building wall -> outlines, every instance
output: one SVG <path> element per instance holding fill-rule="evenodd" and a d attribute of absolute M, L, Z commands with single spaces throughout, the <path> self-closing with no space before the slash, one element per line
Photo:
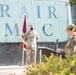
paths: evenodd
<path fill-rule="evenodd" d="M 20 43 L 0 43 L 0 65 L 17 65 L 23 63 L 21 62 L 22 60 L 22 44 Z"/>
<path fill-rule="evenodd" d="M 0 65 L 22 65 L 22 43 L 0 43 Z M 39 42 L 37 43 L 37 47 L 46 47 L 51 49 L 51 48 L 53 49 L 56 50 L 56 42 Z M 66 42 L 59 42 L 58 46 L 59 48 L 64 48 L 65 47 Z M 24 64 L 25 64 L 25 58 L 27 57 L 24 55 Z M 37 62 L 39 62 L 39 59 L 37 58 Z M 40 50 L 37 48 L 37 50 Z M 47 53 L 47 50 L 46 50 L 46 53 Z M 24 54 L 26 54 L 24 53 Z"/>

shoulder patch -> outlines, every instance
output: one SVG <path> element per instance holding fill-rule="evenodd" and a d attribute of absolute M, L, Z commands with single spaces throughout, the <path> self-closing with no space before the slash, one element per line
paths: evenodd
<path fill-rule="evenodd" d="M 72 42 L 72 45 L 76 45 L 76 41 L 74 39 Z"/>

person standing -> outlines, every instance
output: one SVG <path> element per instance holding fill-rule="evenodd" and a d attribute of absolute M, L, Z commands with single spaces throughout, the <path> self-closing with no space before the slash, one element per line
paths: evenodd
<path fill-rule="evenodd" d="M 71 61 L 71 56 L 74 55 L 76 56 L 76 28 L 74 24 L 72 24 L 68 26 L 67 25 L 66 30 L 67 33 L 70 37 L 70 39 L 63 50 L 62 52 L 61 50 L 62 54 L 65 54 L 63 55 L 69 63 L 70 59 Z"/>
<path fill-rule="evenodd" d="M 27 48 L 26 53 L 26 64 L 33 64 L 31 63 L 35 62 L 35 57 L 36 59 L 35 55 L 37 47 L 36 41 L 37 42 L 39 38 L 39 37 L 38 33 L 34 30 L 34 26 L 32 25 L 30 25 L 30 30 L 29 31 L 25 33 L 23 38 L 26 43 Z"/>

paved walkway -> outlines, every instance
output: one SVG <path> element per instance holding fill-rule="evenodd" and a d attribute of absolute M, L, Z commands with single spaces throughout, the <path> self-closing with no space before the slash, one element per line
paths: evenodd
<path fill-rule="evenodd" d="M 12 66 L 0 66 L 0 75 L 26 75 L 24 74 L 25 66 L 19 66 L 16 65 Z"/>

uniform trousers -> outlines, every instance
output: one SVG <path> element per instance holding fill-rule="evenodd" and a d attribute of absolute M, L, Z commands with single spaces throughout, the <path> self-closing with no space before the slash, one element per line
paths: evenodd
<path fill-rule="evenodd" d="M 27 49 L 26 54 L 26 65 L 29 64 L 31 64 L 35 62 L 35 52 L 36 48 L 35 47 L 31 49 Z"/>

